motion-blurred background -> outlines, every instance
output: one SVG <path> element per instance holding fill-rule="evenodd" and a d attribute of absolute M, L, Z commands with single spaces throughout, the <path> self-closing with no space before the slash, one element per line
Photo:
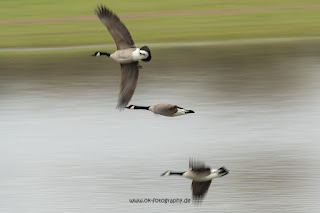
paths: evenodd
<path fill-rule="evenodd" d="M 258 213 L 271 212 L 319 212 L 320 140 L 320 64 L 320 1 L 227 0 L 99 1 L 67 0 L 47 1 L 43 0 L 13 1 L 0 0 L 0 212 L 8 213 L 47 212 L 187 212 L 202 211 Z M 114 42 L 105 27 L 94 14 L 93 9 L 100 3 L 105 4 L 119 15 L 130 31 L 138 46 L 149 45 L 153 56 L 151 63 L 142 63 L 138 85 L 130 104 L 149 105 L 160 103 L 170 103 L 194 110 L 195 114 L 172 118 L 158 116 L 146 111 L 115 111 L 119 84 L 120 69 L 118 64 L 106 58 L 90 57 L 97 50 L 111 52 L 115 50 Z M 169 169 L 180 171 L 187 170 L 189 157 L 197 157 L 214 168 L 224 166 L 231 171 L 228 175 L 213 182 L 201 207 L 190 204 L 131 204 L 128 199 L 143 198 L 191 198 L 191 181 L 176 177 L 160 177 L 161 173 Z"/>
<path fill-rule="evenodd" d="M 181 42 L 186 41 L 214 41 L 219 40 L 265 38 L 319 36 L 319 2 L 315 0 L 300 1 L 284 0 L 280 1 L 274 0 L 243 0 L 239 1 L 231 0 L 165 0 L 161 1 L 153 0 L 146 1 L 142 0 L 132 1 L 128 0 L 112 1 L 59 0 L 53 1 L 34 0 L 26 2 L 17 0 L 13 1 L 1 0 L 0 5 L 0 48 L 11 47 L 42 47 L 76 45 L 109 44 L 113 44 L 112 38 L 107 35 L 107 31 L 94 15 L 94 8 L 101 3 L 107 5 L 122 17 L 137 43 Z"/>

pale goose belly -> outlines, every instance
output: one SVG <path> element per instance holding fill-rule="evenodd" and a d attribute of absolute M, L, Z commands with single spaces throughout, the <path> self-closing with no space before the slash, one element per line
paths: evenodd
<path fill-rule="evenodd" d="M 137 48 L 129 48 L 131 49 L 118 50 L 110 55 L 110 59 L 111 58 L 117 62 L 122 64 L 126 64 L 135 62 L 141 59 L 136 56 L 140 56 L 136 54 L 138 53 L 139 55 L 139 49 Z"/>
<path fill-rule="evenodd" d="M 214 175 L 212 174 L 197 174 L 189 170 L 189 171 L 186 172 L 182 175 L 185 177 L 193 180 L 199 182 L 205 182 L 213 179 L 214 177 Z"/>

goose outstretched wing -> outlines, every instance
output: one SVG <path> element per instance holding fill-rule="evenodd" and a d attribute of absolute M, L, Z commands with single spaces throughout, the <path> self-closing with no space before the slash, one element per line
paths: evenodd
<path fill-rule="evenodd" d="M 139 73 L 139 69 L 138 62 L 134 62 L 136 63 L 125 64 L 121 64 L 121 71 L 120 90 L 118 100 L 117 108 L 121 110 L 125 107 L 127 106 L 133 95 L 137 84 Z"/>
<path fill-rule="evenodd" d="M 123 49 L 132 48 L 130 47 L 135 47 L 134 42 L 128 30 L 125 25 L 124 25 L 116 14 L 106 7 L 102 5 L 99 5 L 95 10 L 95 12 L 100 19 L 103 24 L 105 25 L 112 36 L 116 44 L 118 50 Z"/>
<path fill-rule="evenodd" d="M 201 175 L 205 176 L 210 174 L 211 172 L 210 167 L 206 166 L 204 162 L 196 160 L 192 158 L 190 158 L 189 161 L 189 168 L 193 171 L 191 172 L 198 173 L 200 175 Z"/>

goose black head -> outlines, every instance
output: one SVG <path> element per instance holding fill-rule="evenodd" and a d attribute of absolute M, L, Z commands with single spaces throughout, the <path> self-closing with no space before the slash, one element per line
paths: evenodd
<path fill-rule="evenodd" d="M 151 52 L 149 48 L 147 47 L 149 46 L 144 46 L 139 49 L 142 50 L 143 50 L 148 53 L 148 57 L 144 59 L 141 60 L 143 61 L 150 61 L 152 57 L 151 56 Z"/>
<path fill-rule="evenodd" d="M 125 108 L 130 109 L 134 109 L 135 105 L 128 105 L 130 106 L 126 106 Z"/>
<path fill-rule="evenodd" d="M 102 54 L 100 53 L 102 52 L 98 51 L 93 54 L 90 56 L 100 56 Z"/>
<path fill-rule="evenodd" d="M 192 110 L 188 110 L 184 113 L 188 114 L 191 113 L 196 113 Z"/>

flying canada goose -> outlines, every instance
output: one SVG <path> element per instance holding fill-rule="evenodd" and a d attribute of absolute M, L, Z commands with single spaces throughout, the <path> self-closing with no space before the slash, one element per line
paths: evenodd
<path fill-rule="evenodd" d="M 169 104 L 165 104 L 161 103 L 163 104 L 158 104 L 150 106 L 141 106 L 131 105 L 124 108 L 131 109 L 142 109 L 152 111 L 153 113 L 162 115 L 167 116 L 177 116 L 186 114 L 190 113 L 194 113 L 194 111 L 192 110 L 187 110 L 176 105 Z"/>
<path fill-rule="evenodd" d="M 227 175 L 229 171 L 226 168 L 222 167 L 218 169 L 211 169 L 202 162 L 190 159 L 189 162 L 189 167 L 190 169 L 184 172 L 174 172 L 169 170 L 163 173 L 161 176 L 178 175 L 194 180 L 192 182 L 192 190 L 193 200 L 197 202 L 201 202 L 208 190 L 210 185 L 213 178 L 216 178 L 221 177 Z"/>
<path fill-rule="evenodd" d="M 120 92 L 119 92 L 117 108 L 122 109 L 128 104 L 132 97 L 136 87 L 138 79 L 140 65 L 138 64 L 140 60 L 147 62 L 151 60 L 151 53 L 147 45 L 140 48 L 136 48 L 133 40 L 128 30 L 124 24 L 120 20 L 118 16 L 109 9 L 101 5 L 96 8 L 95 11 L 96 15 L 100 18 L 101 22 L 106 26 L 109 32 L 113 38 L 115 42 L 118 50 L 111 54 L 109 53 L 97 51 L 91 56 L 100 56 L 104 55 L 109 57 L 117 62 L 119 62 L 121 66 L 121 73 Z"/>

